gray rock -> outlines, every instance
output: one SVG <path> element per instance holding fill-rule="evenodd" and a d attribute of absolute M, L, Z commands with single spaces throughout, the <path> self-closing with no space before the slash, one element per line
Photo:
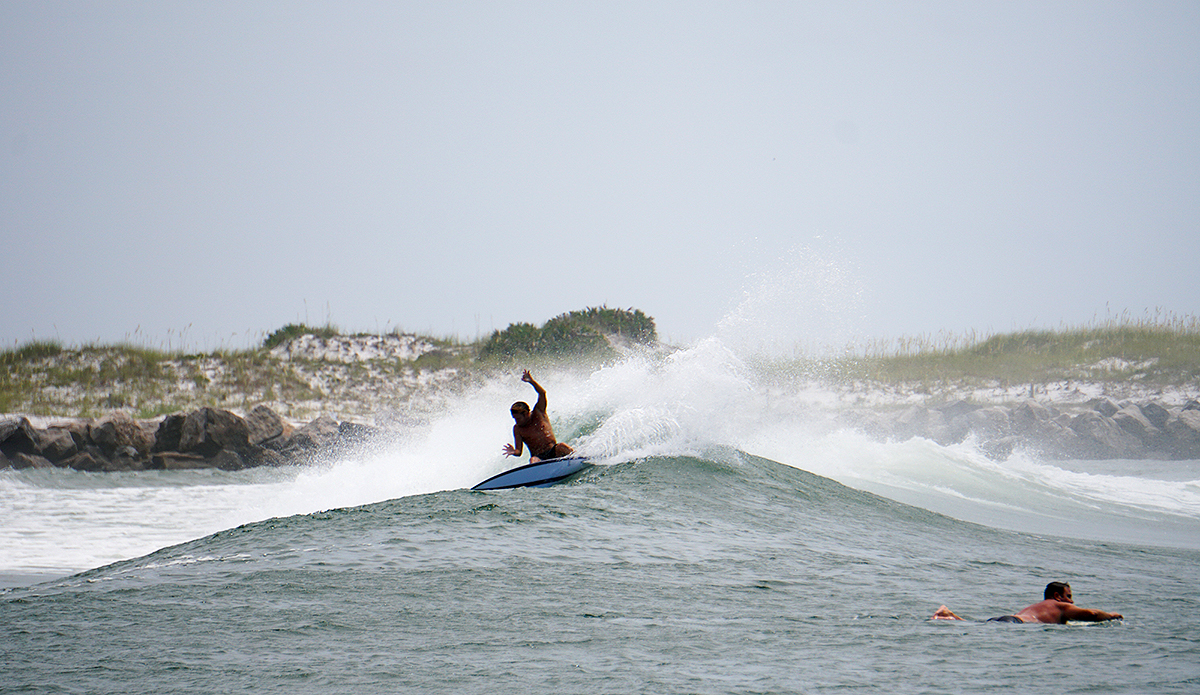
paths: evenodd
<path fill-rule="evenodd" d="M 10 457 L 11 466 L 16 469 L 39 468 L 52 468 L 53 464 L 49 459 L 39 455 L 19 452 Z"/>
<path fill-rule="evenodd" d="M 1137 438 L 1122 429 L 1110 418 L 1097 411 L 1080 413 L 1071 420 L 1071 428 L 1079 438 L 1079 453 L 1081 458 L 1101 459 L 1128 458 L 1136 457 L 1142 448 Z"/>
<path fill-rule="evenodd" d="M 1155 428 L 1160 430 L 1164 428 L 1171 415 L 1170 411 L 1159 403 L 1155 402 L 1151 402 L 1141 405 L 1139 410 L 1145 417 Z"/>
<path fill-rule="evenodd" d="M 275 412 L 266 406 L 260 404 L 248 413 L 245 419 L 248 429 L 248 438 L 250 443 L 254 445 L 261 445 L 265 442 L 290 435 L 295 429 Z"/>
<path fill-rule="evenodd" d="M 963 418 L 971 432 L 984 439 L 998 439 L 1010 435 L 1012 430 L 1011 421 L 1007 410 L 1001 407 L 994 406 L 979 409 L 966 414 Z"/>
<path fill-rule="evenodd" d="M 1200 458 L 1200 410 L 1184 410 L 1168 420 L 1164 429 L 1169 438 L 1169 444 L 1172 454 L 1179 458 Z"/>
<path fill-rule="evenodd" d="M 246 463 L 242 456 L 236 451 L 228 449 L 223 449 L 214 456 L 209 459 L 210 467 L 216 468 L 229 471 L 241 470 L 247 467 Z"/>
<path fill-rule="evenodd" d="M 306 452 L 310 452 L 321 449 L 327 449 L 336 445 L 339 437 L 339 429 L 337 421 L 327 415 L 322 415 L 305 425 L 295 432 L 291 439 L 291 446 Z"/>
<path fill-rule="evenodd" d="M 1129 405 L 1112 416 L 1113 421 L 1123 430 L 1134 436 L 1144 445 L 1148 447 L 1157 446 L 1162 435 L 1161 429 L 1153 424 L 1144 414 L 1144 409 L 1134 405 Z"/>
<path fill-rule="evenodd" d="M 89 428 L 89 438 L 93 444 L 97 446 L 106 457 L 112 457 L 118 450 L 128 446 L 134 447 L 140 457 L 148 457 L 154 445 L 153 439 L 127 414 L 122 411 L 116 411 L 103 417 Z"/>
<path fill-rule="evenodd" d="M 7 419 L 0 422 L 0 443 L 7 441 L 10 436 L 19 428 L 22 421 L 28 421 L 24 418 L 19 419 Z"/>
<path fill-rule="evenodd" d="M 951 420 L 979 409 L 984 406 L 977 405 L 961 399 L 960 399 L 938 407 L 938 409 L 947 419 Z"/>
<path fill-rule="evenodd" d="M 61 461 L 72 456 L 79 451 L 75 438 L 69 429 L 61 427 L 51 427 L 44 430 L 38 431 L 36 446 L 41 455 L 53 462 Z"/>
<path fill-rule="evenodd" d="M 82 451 L 69 458 L 61 462 L 62 466 L 76 470 L 85 471 L 92 471 L 96 472 L 108 470 L 109 462 L 95 447 Z"/>
<path fill-rule="evenodd" d="M 252 460 L 252 465 L 257 466 L 267 466 L 278 467 L 288 465 L 293 463 L 292 459 L 280 452 L 272 449 L 260 448 Z"/>
<path fill-rule="evenodd" d="M 0 423 L 0 450 L 11 460 L 18 452 L 30 455 L 39 455 L 35 441 L 34 429 L 27 418 L 22 418 L 15 420 L 10 420 Z"/>
<path fill-rule="evenodd" d="M 230 411 L 206 407 L 188 414 L 185 419 L 180 434 L 179 451 L 185 453 L 195 453 L 211 459 L 222 451 L 230 451 L 241 452 L 249 449 L 249 430 L 244 420 Z"/>
<path fill-rule="evenodd" d="M 177 452 L 179 449 L 183 426 L 186 419 L 185 415 L 177 413 L 165 416 L 156 430 L 153 452 Z"/>
<path fill-rule="evenodd" d="M 190 454 L 172 451 L 163 451 L 155 454 L 152 458 L 152 467 L 161 470 L 181 470 L 211 468 L 210 460 L 197 454 Z"/>

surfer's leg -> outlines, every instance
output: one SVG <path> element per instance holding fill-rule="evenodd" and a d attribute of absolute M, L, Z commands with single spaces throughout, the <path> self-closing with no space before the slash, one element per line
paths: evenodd
<path fill-rule="evenodd" d="M 964 619 L 950 611 L 947 606 L 943 605 L 930 617 L 934 620 L 964 620 Z"/>
<path fill-rule="evenodd" d="M 556 444 L 553 455 L 554 457 L 559 458 L 569 456 L 574 453 L 573 448 L 566 444 L 561 442 Z"/>

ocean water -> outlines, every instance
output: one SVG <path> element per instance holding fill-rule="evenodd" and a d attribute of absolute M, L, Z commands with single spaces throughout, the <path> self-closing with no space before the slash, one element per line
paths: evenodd
<path fill-rule="evenodd" d="M 73 693 L 579 693 L 1072 692 L 1159 693 L 1200 692 L 1200 462 L 1046 461 L 1024 454 L 991 461 L 970 444 L 946 448 L 923 440 L 884 444 L 825 426 L 820 399 L 772 391 L 758 382 L 733 352 L 714 339 L 666 357 L 634 356 L 598 371 L 536 374 L 548 390 L 557 433 L 601 463 L 565 485 L 474 493 L 465 488 L 515 463 L 498 454 L 510 435 L 507 404 L 532 397 L 518 374 L 485 383 L 390 449 L 317 467 L 266 470 L 97 474 L 57 471 L 0 471 L 0 692 Z M 1055 626 L 983 623 L 1036 601 L 1051 580 L 1069 581 L 1079 605 L 1121 612 L 1123 621 Z M 943 602 L 971 622 L 928 621 Z"/>

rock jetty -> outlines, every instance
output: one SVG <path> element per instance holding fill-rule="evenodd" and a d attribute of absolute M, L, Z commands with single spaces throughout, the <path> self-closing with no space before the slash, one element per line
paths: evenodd
<path fill-rule="evenodd" d="M 258 405 L 243 417 L 228 410 L 208 407 L 142 422 L 119 410 L 96 420 L 77 420 L 37 427 L 26 417 L 0 421 L 0 468 L 68 468 L 86 471 L 171 470 L 205 468 L 236 470 L 253 467 L 293 465 L 332 459 L 393 441 L 397 435 L 384 429 L 323 415 L 297 428 L 265 405 Z M 961 399 L 937 405 L 912 405 L 902 408 L 854 407 L 837 410 L 832 425 L 856 429 L 881 440 L 902 441 L 919 436 L 946 446 L 972 439 L 986 454 L 1001 459 L 1016 451 L 1028 451 L 1047 459 L 1200 459 L 1200 402 L 1191 399 L 1179 406 L 1155 400 L 1136 402 L 1097 398 L 1083 404 L 1047 404 L 1031 399 L 1015 403 L 983 404 Z"/>
<path fill-rule="evenodd" d="M 291 465 L 317 461 L 360 451 L 389 441 L 388 431 L 352 422 L 341 422 L 323 415 L 300 427 L 293 426 L 269 408 L 261 404 L 242 417 L 228 410 L 206 407 L 149 421 L 136 421 L 121 410 L 95 420 L 78 420 L 38 427 L 25 417 L 0 421 L 0 468 L 68 468 L 85 471 L 172 470 L 206 468 L 237 470 L 251 467 Z"/>
<path fill-rule="evenodd" d="M 917 405 L 890 411 L 873 408 L 848 409 L 838 414 L 837 423 L 883 440 L 902 441 L 921 436 L 943 445 L 959 444 L 971 436 L 989 456 L 1004 458 L 1016 450 L 1028 451 L 1047 459 L 1154 459 L 1167 460 L 1200 459 L 1200 402 L 1189 400 L 1179 407 L 1153 400 L 1139 403 L 1129 401 L 1115 402 L 1108 398 L 1097 398 L 1079 406 L 1048 405 L 1032 399 L 1010 404 L 982 404 L 958 400 L 939 405 Z"/>

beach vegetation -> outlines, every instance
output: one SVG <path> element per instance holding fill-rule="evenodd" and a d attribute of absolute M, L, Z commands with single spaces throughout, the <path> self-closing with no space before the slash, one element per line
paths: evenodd
<path fill-rule="evenodd" d="M 280 345 L 303 335 L 311 335 L 326 339 L 340 335 L 338 328 L 328 323 L 323 326 L 316 327 L 301 323 L 299 324 L 288 324 L 269 334 L 263 341 L 263 347 L 268 350 L 272 349 Z"/>
<path fill-rule="evenodd" d="M 1149 384 L 1183 384 L 1200 382 L 1200 323 L 1196 319 L 1130 320 L 1126 318 L 1081 326 L 1066 326 L 1056 330 L 1030 329 L 979 337 L 973 334 L 903 339 L 889 343 L 875 343 L 860 351 L 849 350 L 839 358 L 810 361 L 810 371 L 819 362 L 821 368 L 846 380 L 863 380 L 886 383 L 923 383 L 933 388 L 945 383 L 1006 385 L 1085 380 L 1103 382 L 1134 380 Z"/>
<path fill-rule="evenodd" d="M 545 366 L 584 368 L 615 357 L 628 346 L 656 345 L 657 335 L 653 319 L 639 311 L 598 307 L 559 315 L 540 325 L 517 323 L 482 340 L 465 344 L 453 339 L 420 338 L 434 349 L 406 356 L 386 355 L 343 363 L 332 359 L 275 357 L 267 347 L 301 335 L 337 336 L 337 328 L 291 324 L 272 333 L 261 347 L 193 353 L 163 351 L 127 344 L 67 347 L 53 341 L 35 341 L 0 353 L 0 413 L 94 417 L 118 408 L 149 417 L 205 405 L 246 411 L 265 401 L 298 418 L 337 407 L 348 413 L 376 413 L 382 404 L 405 409 L 429 395 L 420 389 L 458 388 L 516 360 L 535 369 Z M 1200 385 L 1200 324 L 1194 319 L 1131 320 L 1125 317 L 1082 326 L 1023 330 L 989 335 L 951 334 L 876 342 L 848 347 L 836 357 L 752 358 L 747 364 L 767 383 L 826 382 L 866 389 L 896 386 L 914 393 L 935 393 L 952 387 L 1006 387 L 1057 382 L 1134 382 L 1148 385 Z"/>
<path fill-rule="evenodd" d="M 623 310 L 601 306 L 565 313 L 550 319 L 540 327 L 527 323 L 514 323 L 502 331 L 497 330 L 484 342 L 479 351 L 481 359 L 503 361 L 533 357 L 552 358 L 575 357 L 610 357 L 616 354 L 615 345 L 622 344 L 652 345 L 658 341 L 654 319 L 635 309 Z"/>

